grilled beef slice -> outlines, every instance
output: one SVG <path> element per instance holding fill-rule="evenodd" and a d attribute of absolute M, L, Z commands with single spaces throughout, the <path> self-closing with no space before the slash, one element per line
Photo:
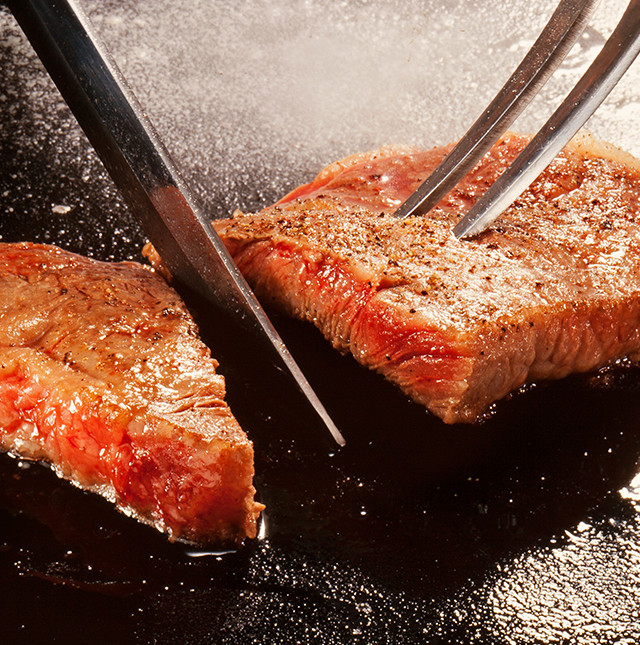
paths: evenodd
<path fill-rule="evenodd" d="M 492 403 L 528 381 L 560 378 L 571 373 L 591 370 L 623 356 L 634 356 L 640 348 L 640 239 L 639 235 L 640 163 L 625 153 L 585 136 L 572 143 L 490 230 L 473 239 L 459 241 L 452 235 L 452 227 L 529 141 L 527 137 L 510 134 L 503 137 L 456 188 L 429 214 L 398 221 L 392 213 L 429 174 L 450 148 L 426 150 L 390 148 L 351 157 L 326 167 L 312 183 L 298 188 L 276 204 L 256 214 L 237 214 L 215 225 L 243 273 L 265 303 L 273 303 L 297 318 L 312 321 L 340 352 L 349 352 L 362 364 L 379 372 L 447 423 L 475 421 Z"/>
<path fill-rule="evenodd" d="M 133 263 L 101 263 L 50 246 L 26 244 L 0 244 L 0 447 L 25 458 L 48 461 L 60 476 L 113 500 L 122 511 L 167 532 L 172 538 L 201 542 L 238 542 L 255 535 L 260 505 L 254 502 L 252 446 L 224 401 L 225 384 L 207 347 L 198 338 L 196 325 L 177 294 L 149 268 Z"/>

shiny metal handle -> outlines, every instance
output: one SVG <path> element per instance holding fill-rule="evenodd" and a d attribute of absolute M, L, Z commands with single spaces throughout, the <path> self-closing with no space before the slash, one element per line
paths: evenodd
<path fill-rule="evenodd" d="M 513 163 L 454 228 L 454 234 L 458 237 L 467 237 L 480 233 L 506 209 L 539 175 L 578 131 L 608 95 L 640 52 L 640 0 L 632 0 L 615 29 L 590 67 L 552 116 Z"/>
<path fill-rule="evenodd" d="M 470 171 L 475 164 L 491 147 L 523 110 L 564 58 L 583 30 L 599 0 L 562 0 L 538 38 L 518 67 L 501 90 L 452 151 L 414 193 L 400 206 L 395 215 L 400 218 L 427 213 Z"/>
<path fill-rule="evenodd" d="M 207 217 L 201 212 L 153 127 L 121 74 L 92 29 L 88 19 L 73 0 L 8 0 L 10 8 L 109 172 L 131 210 L 140 220 L 145 232 L 176 279 L 199 292 L 220 310 L 231 314 L 234 321 L 257 340 L 261 353 L 255 361 L 267 359 L 281 372 L 290 375 L 296 388 L 340 445 L 344 440 L 254 296 Z"/>

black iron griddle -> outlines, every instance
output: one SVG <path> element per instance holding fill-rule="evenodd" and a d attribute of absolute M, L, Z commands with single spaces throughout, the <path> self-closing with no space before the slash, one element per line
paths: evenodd
<path fill-rule="evenodd" d="M 445 426 L 377 376 L 334 352 L 313 328 L 272 314 L 277 328 L 346 437 L 348 446 L 337 451 L 301 426 L 301 416 L 282 399 L 257 390 L 250 379 L 250 361 L 225 365 L 223 347 L 212 348 L 227 379 L 229 403 L 256 445 L 256 488 L 267 507 L 261 537 L 235 552 L 219 553 L 168 542 L 162 535 L 116 512 L 108 502 L 69 486 L 43 466 L 0 455 L 0 641 L 10 643 L 399 643 L 628 643 L 640 642 L 640 483 L 636 479 L 640 449 L 640 372 L 628 364 L 527 389 L 497 404 L 486 422 L 472 426 Z M 318 28 L 288 32 L 270 3 L 253 3 L 264 31 L 255 30 L 235 8 L 213 25 L 214 37 L 190 52 L 207 69 L 187 75 L 171 46 L 155 56 L 150 44 L 165 19 L 175 25 L 176 37 L 202 23 L 216 3 L 194 3 L 181 27 L 172 16 L 160 18 L 166 2 L 85 2 L 125 72 L 176 150 L 184 171 L 216 217 L 237 207 L 257 209 L 311 176 L 324 163 L 408 132 L 411 113 L 391 122 L 365 102 L 320 81 L 335 115 L 367 122 L 360 128 L 333 122 L 329 114 L 310 115 L 307 138 L 278 86 L 276 97 L 259 84 L 260 64 L 271 70 L 281 52 L 320 51 L 323 37 L 333 44 L 326 73 L 352 78 L 337 62 L 353 51 L 343 44 L 359 37 L 361 24 L 394 30 L 383 3 L 353 3 L 339 12 L 331 28 L 320 28 L 323 3 L 301 3 L 290 9 Z M 0 7 L 0 240 L 49 242 L 104 260 L 139 259 L 143 236 L 7 11 Z M 220 119 L 245 121 L 247 132 L 234 136 L 209 120 L 214 106 L 192 104 L 205 73 L 218 80 L 210 92 L 225 89 L 225 52 L 242 63 L 235 81 L 243 91 L 214 107 Z M 449 24 L 451 42 L 475 42 L 473 22 L 465 23 L 465 35 L 449 20 L 464 15 L 462 4 L 411 3 L 399 11 L 399 20 L 420 16 L 419 32 Z M 196 299 L 189 300 L 206 342 L 215 323 Z M 229 50 L 237 35 L 214 31 L 243 23 L 253 45 Z M 179 92 L 169 95 L 154 83 L 154 69 L 172 74 Z M 391 47 L 382 51 L 390 65 L 409 58 Z M 313 59 L 303 69 L 312 80 L 325 68 Z M 486 20 L 508 20 L 516 9 L 507 7 Z M 429 52 L 434 66 L 445 59 L 441 48 Z M 280 122 L 269 114 L 278 103 L 285 114 Z M 276 46 L 266 40 L 269 29 L 277 32 Z M 327 136 L 313 137 L 319 121 Z M 377 48 L 384 40 L 382 31 L 372 39 Z M 351 66 L 375 60 L 373 52 Z M 527 26 L 510 37 L 526 38 Z M 416 136 L 433 136 L 426 125 Z M 192 3 L 177 3 L 183 13 Z"/>

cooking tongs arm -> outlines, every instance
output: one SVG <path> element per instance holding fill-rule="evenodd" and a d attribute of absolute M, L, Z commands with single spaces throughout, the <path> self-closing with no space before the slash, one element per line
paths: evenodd
<path fill-rule="evenodd" d="M 256 338 L 263 356 L 279 370 L 292 378 L 296 387 L 290 389 L 302 396 L 339 444 L 344 444 L 344 440 L 261 307 L 209 221 L 200 210 L 149 120 L 137 102 L 130 88 L 94 32 L 87 18 L 73 0 L 9 0 L 9 7 L 97 152 L 132 211 L 140 220 L 145 232 L 176 279 L 199 292 L 220 310 L 230 313 L 235 323 Z"/>
<path fill-rule="evenodd" d="M 527 188 L 579 130 L 612 90 L 640 52 L 640 0 L 631 0 L 619 23 L 587 71 L 547 122 L 513 163 L 454 227 L 453 234 L 459 238 L 473 236 L 483 231 Z M 545 79 L 550 75 L 581 31 L 596 3 L 588 0 L 562 0 L 547 26 L 516 71 L 490 105 L 458 144 L 426 180 L 397 210 L 395 215 L 400 218 L 427 213 L 462 179 L 525 107 Z M 548 47 L 549 56 L 539 69 L 536 62 Z"/>
<path fill-rule="evenodd" d="M 426 214 L 472 169 L 475 164 L 492 146 L 524 109 L 564 58 L 582 32 L 599 0 L 561 0 L 545 27 L 520 64 L 499 92 L 459 142 L 424 182 L 395 212 L 395 216 L 402 219 L 409 216 Z"/>
<path fill-rule="evenodd" d="M 553 160 L 593 114 L 622 77 L 640 52 L 640 0 L 631 0 L 620 21 L 596 58 L 566 98 L 517 158 L 458 223 L 454 228 L 454 234 L 459 238 L 472 236 L 481 233 L 515 201 Z"/>

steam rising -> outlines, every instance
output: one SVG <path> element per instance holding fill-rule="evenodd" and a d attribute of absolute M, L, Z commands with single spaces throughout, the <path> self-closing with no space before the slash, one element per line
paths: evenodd
<path fill-rule="evenodd" d="M 178 161 L 219 217 L 236 207 L 251 209 L 265 205 L 299 183 L 310 179 L 322 166 L 342 156 L 392 143 L 408 143 L 429 147 L 460 137 L 516 66 L 556 6 L 556 1 L 506 3 L 496 12 L 494 2 L 407 1 L 399 4 L 373 0 L 326 2 L 299 0 L 293 2 L 241 1 L 233 3 L 144 1 L 121 3 L 86 1 L 87 8 Z M 528 132 L 540 126 L 597 52 L 626 4 L 621 1 L 606 3 L 560 70 L 517 127 Z M 633 100 L 640 70 L 635 66 L 608 104 L 589 125 L 600 136 L 640 154 L 640 141 L 628 133 L 639 131 L 640 113 Z"/>

